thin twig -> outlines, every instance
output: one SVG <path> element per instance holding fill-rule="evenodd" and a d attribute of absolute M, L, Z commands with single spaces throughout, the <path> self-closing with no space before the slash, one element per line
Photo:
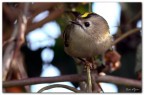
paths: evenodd
<path fill-rule="evenodd" d="M 76 89 L 76 88 L 68 86 L 69 85 L 56 84 L 52 85 L 46 86 L 42 88 L 37 92 L 40 93 L 41 93 L 45 90 L 47 90 L 58 87 L 65 88 L 77 93 L 80 93 L 81 91 Z"/>
<path fill-rule="evenodd" d="M 93 86 L 92 91 L 93 92 L 101 93 L 99 92 L 104 91 L 100 88 L 102 87 L 99 87 L 98 83 L 96 82 L 96 78 L 93 73 L 92 78 L 92 88 Z"/>
<path fill-rule="evenodd" d="M 36 84 L 47 83 L 60 82 L 69 81 L 73 82 L 77 82 L 86 81 L 86 79 L 87 79 L 85 75 L 79 74 L 76 74 L 72 75 L 68 75 L 53 77 L 44 77 L 32 78 L 17 80 L 7 81 L 3 81 L 3 86 L 4 88 L 8 87 L 19 86 L 29 85 Z M 118 77 L 106 75 L 107 76 L 100 76 L 96 77 L 96 82 L 105 82 L 112 83 L 116 84 L 123 85 L 131 86 L 141 88 L 142 86 L 142 82 L 137 80 L 130 79 Z M 95 73 L 94 75 L 96 76 Z"/>
<path fill-rule="evenodd" d="M 91 67 L 87 66 L 87 89 L 90 94 L 92 92 L 92 88 L 91 75 L 90 68 Z"/>
<path fill-rule="evenodd" d="M 124 34 L 118 38 L 113 42 L 113 45 L 117 44 L 119 42 L 129 36 L 140 31 L 141 28 L 136 28 L 134 29 L 133 29 L 129 31 L 128 31 Z"/>

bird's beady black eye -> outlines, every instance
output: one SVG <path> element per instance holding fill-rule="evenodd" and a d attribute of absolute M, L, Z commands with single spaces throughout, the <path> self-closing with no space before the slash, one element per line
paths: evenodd
<path fill-rule="evenodd" d="M 84 25 L 87 27 L 91 26 L 90 25 L 90 23 L 88 22 L 84 22 Z"/>

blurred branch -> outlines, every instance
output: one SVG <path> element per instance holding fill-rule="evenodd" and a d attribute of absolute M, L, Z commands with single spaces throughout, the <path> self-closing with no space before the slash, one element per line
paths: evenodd
<path fill-rule="evenodd" d="M 32 20 L 33 20 L 35 16 L 42 12 L 50 9 L 56 5 L 56 3 L 34 3 L 30 8 L 31 13 L 32 12 L 30 17 L 28 21 L 28 25 L 31 25 L 32 24 Z"/>
<path fill-rule="evenodd" d="M 4 87 L 7 88 L 5 87 L 19 86 L 30 85 L 35 84 L 46 83 L 61 82 L 67 81 L 76 82 L 86 81 L 86 79 L 87 79 L 85 75 L 79 74 L 75 74 L 73 75 L 68 75 L 53 77 L 41 77 L 35 78 L 23 79 L 19 80 L 7 81 L 3 81 L 3 87 Z M 91 74 L 94 75 L 96 78 L 96 82 L 108 82 L 117 84 L 121 85 L 132 86 L 140 88 L 142 87 L 142 82 L 140 81 L 135 80 L 131 79 L 124 78 L 111 76 L 108 75 L 104 76 L 98 76 L 97 78 L 95 74 Z"/>
<path fill-rule="evenodd" d="M 56 9 L 58 10 L 51 11 L 48 17 L 37 23 L 32 23 L 32 25 L 28 25 L 27 32 L 25 33 L 27 33 L 37 28 L 42 26 L 44 24 L 50 21 L 54 20 L 61 15 L 64 11 L 64 9 Z"/>
<path fill-rule="evenodd" d="M 137 28 L 133 29 L 129 31 L 128 31 L 124 34 L 118 38 L 113 42 L 113 45 L 117 44 L 119 42 L 129 36 L 140 31 L 142 29 L 140 28 Z"/>
<path fill-rule="evenodd" d="M 141 18 L 139 17 L 143 16 L 141 14 L 141 10 L 132 18 L 134 19 L 131 19 L 126 23 L 129 24 L 139 19 Z"/>
<path fill-rule="evenodd" d="M 82 92 L 76 89 L 76 88 L 65 85 L 59 84 L 56 84 L 52 85 L 46 86 L 42 88 L 37 92 L 39 93 L 44 92 L 42 91 L 47 90 L 58 87 L 65 88 L 77 93 L 78 93 Z"/>
<path fill-rule="evenodd" d="M 22 5 L 24 5 L 25 8 L 23 9 L 23 15 L 20 15 L 21 17 L 18 17 L 19 20 L 21 19 L 22 16 L 22 20 L 19 22 L 19 25 L 20 23 L 23 23 L 24 25 L 25 30 L 24 31 L 26 30 L 26 26 L 28 26 L 26 25 L 27 24 L 27 20 L 26 17 L 28 15 L 29 3 L 22 4 Z M 16 41 L 16 37 L 15 36 L 16 36 L 16 32 L 14 37 L 13 36 L 9 39 L 3 42 L 3 48 L 5 45 L 15 40 Z M 6 4 L 4 4 L 4 7 L 8 6 Z M 16 29 L 17 27 L 15 27 Z M 22 39 L 24 39 L 23 37 Z M 20 4 L 21 5 L 21 4 Z M 9 11 L 10 11 L 10 10 Z M 24 36 L 24 35 L 23 36 Z"/>
<path fill-rule="evenodd" d="M 30 7 L 30 11 L 34 12 L 38 12 L 38 13 L 43 11 L 46 10 L 50 9 L 51 8 L 57 4 L 58 3 L 36 3 L 32 4 L 32 6 Z"/>
<path fill-rule="evenodd" d="M 12 36 L 11 38 L 3 42 L 3 47 L 9 43 L 15 40 L 14 36 L 13 38 Z"/>
<path fill-rule="evenodd" d="M 18 18 L 19 12 L 23 11 L 25 8 L 25 3 L 19 3 L 17 7 L 8 6 L 7 3 L 3 3 L 3 8 L 4 12 L 8 17 L 11 22 L 15 22 L 13 21 L 16 20 Z M 29 5 L 28 11 L 25 11 L 28 12 L 29 11 L 30 12 L 32 13 L 30 14 L 35 16 L 41 12 L 45 10 L 47 10 L 51 8 L 58 3 L 33 3 L 35 4 L 29 3 L 30 7 Z"/>
<path fill-rule="evenodd" d="M 37 28 L 42 26 L 44 24 L 50 21 L 54 20 L 62 14 L 64 10 L 63 8 L 55 9 L 54 11 L 55 6 L 59 3 L 32 3 L 34 4 L 30 3 L 29 2 L 30 7 L 29 5 L 28 11 L 24 11 L 26 12 L 30 12 L 26 14 L 29 19 L 28 20 L 26 34 L 31 31 Z M 3 3 L 3 8 L 4 12 L 8 18 L 13 24 L 14 22 L 14 21 L 18 19 L 19 13 L 22 12 L 25 8 L 25 4 L 23 3 L 19 3 L 16 7 L 7 5 L 7 3 Z M 46 10 L 49 10 L 49 16 L 41 21 L 37 23 L 32 23 L 32 19 L 33 20 L 35 16 L 44 11 Z M 5 41 L 9 39 L 11 35 L 12 34 L 11 29 L 10 30 L 6 32 L 4 30 L 3 35 L 3 41 Z M 52 10 L 50 12 L 50 9 L 54 9 Z"/>
<path fill-rule="evenodd" d="M 6 15 L 11 22 L 12 22 L 18 17 L 17 10 L 14 8 L 12 8 L 5 3 L 3 3 L 3 10 Z"/>
<path fill-rule="evenodd" d="M 25 27 L 22 25 L 25 25 L 23 21 L 23 18 L 20 18 L 23 16 L 19 16 L 18 24 L 16 25 L 13 33 L 11 36 L 10 41 L 13 39 L 18 39 L 16 41 L 12 41 L 7 47 L 4 54 L 3 67 L 3 81 L 6 80 L 7 74 L 8 73 L 11 66 L 12 63 L 13 65 L 13 62 L 17 62 L 15 60 L 15 58 L 17 58 L 16 54 L 17 56 L 17 51 L 18 51 L 20 47 L 23 42 L 20 41 L 23 41 L 24 38 L 23 35 L 24 37 L 23 32 L 25 31 Z"/>
<path fill-rule="evenodd" d="M 22 55 L 21 54 L 20 49 L 25 40 L 25 33 L 27 24 L 27 20 L 26 16 L 28 13 L 28 11 L 29 3 L 25 3 L 25 7 L 23 11 L 21 12 L 20 13 L 18 17 L 18 22 L 16 26 L 15 25 L 15 29 L 9 41 L 7 42 L 12 41 L 11 44 L 10 42 L 7 48 L 11 47 L 11 49 L 6 49 L 6 53 L 5 51 L 4 55 L 5 58 L 4 58 L 3 67 L 3 81 L 7 80 L 7 78 L 9 74 L 10 71 L 11 74 L 16 75 L 16 79 L 28 78 L 27 77 L 27 75 L 25 70 L 24 67 L 22 59 Z M 13 52 L 10 57 L 6 57 L 5 56 L 10 54 L 9 53 L 9 52 Z M 30 88 L 26 87 L 27 91 L 29 91 L 29 89 Z M 8 62 L 7 61 L 8 59 L 12 59 Z M 11 73 L 11 71 L 15 71 L 13 72 Z M 12 79 L 12 78 L 13 77 L 9 78 Z M 16 40 L 13 40 L 14 39 Z"/>

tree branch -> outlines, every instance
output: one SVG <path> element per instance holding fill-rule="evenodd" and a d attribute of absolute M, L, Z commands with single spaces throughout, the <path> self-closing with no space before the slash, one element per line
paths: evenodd
<path fill-rule="evenodd" d="M 136 21 L 140 18 L 141 18 L 142 14 L 141 10 L 132 18 L 134 19 L 131 19 L 126 23 L 129 24 L 133 22 Z"/>
<path fill-rule="evenodd" d="M 91 74 L 90 68 L 91 67 L 87 66 L 87 89 L 90 94 L 92 91 L 92 87 Z"/>
<path fill-rule="evenodd" d="M 30 4 L 30 8 L 28 10 L 29 13 L 28 16 L 29 14 L 28 18 L 29 18 L 27 26 L 28 26 L 27 29 L 26 34 L 30 31 L 34 30 L 36 28 L 40 27 L 44 24 L 50 21 L 54 20 L 62 14 L 64 9 L 56 9 L 53 13 L 53 11 L 49 13 L 49 16 L 43 20 L 37 23 L 32 23 L 33 18 L 41 12 L 47 10 L 54 8 L 55 8 L 56 5 L 61 3 L 33 3 L 35 4 L 29 3 Z M 8 6 L 5 2 L 3 5 L 4 12 L 8 17 L 8 18 L 12 23 L 17 19 L 18 19 L 19 14 L 22 10 L 23 12 L 24 6 L 25 8 L 24 3 L 20 3 L 16 8 L 14 7 L 12 7 Z M 11 34 L 11 30 L 14 28 L 11 29 L 3 34 L 3 41 L 8 40 L 10 37 L 12 33 Z M 39 25 L 36 25 L 37 24 Z"/>
<path fill-rule="evenodd" d="M 13 8 L 9 6 L 5 3 L 3 3 L 3 8 L 4 12 L 9 20 L 9 21 L 13 22 L 18 16 L 17 11 L 19 11 L 15 8 Z"/>
<path fill-rule="evenodd" d="M 32 12 L 30 17 L 28 21 L 28 26 L 32 24 L 32 20 L 33 20 L 35 16 L 44 11 L 49 10 L 54 7 L 57 3 L 34 3 L 30 8 L 31 13 Z"/>
<path fill-rule="evenodd" d="M 13 42 L 9 43 L 9 47 L 11 45 L 13 46 L 13 50 L 10 51 L 13 51 L 13 55 L 11 55 L 11 59 L 9 63 L 3 63 L 3 81 L 8 79 L 7 78 L 9 75 L 9 71 L 11 74 L 11 70 L 14 70 L 13 74 L 17 75 L 16 76 L 16 80 L 17 79 L 27 78 L 27 75 L 22 62 L 23 62 L 22 59 L 20 49 L 25 40 L 25 32 L 27 24 L 27 21 L 26 16 L 28 12 L 29 4 L 30 3 L 25 3 L 24 5 L 24 9 L 23 11 L 19 13 L 18 18 L 18 22 L 15 28 L 15 30 L 12 35 L 10 39 L 16 39 L 16 41 L 11 41 Z M 28 88 L 30 87 L 26 87 L 27 91 L 29 91 Z M 9 60 L 7 59 L 9 58 L 5 59 L 5 60 Z M 6 52 L 5 55 L 7 54 Z M 11 44 L 12 43 L 14 44 Z"/>
<path fill-rule="evenodd" d="M 113 45 L 117 44 L 119 42 L 124 39 L 130 35 L 135 33 L 141 30 L 141 28 L 136 28 L 134 29 L 133 29 L 129 31 L 128 31 L 124 34 L 118 38 L 113 42 Z"/>
<path fill-rule="evenodd" d="M 28 25 L 27 32 L 25 33 L 27 33 L 39 27 L 40 27 L 46 23 L 50 21 L 54 20 L 61 15 L 64 11 L 64 9 L 56 9 L 58 10 L 51 11 L 48 17 L 37 23 L 33 23 L 30 25 Z"/>
<path fill-rule="evenodd" d="M 53 7 L 59 3 L 42 3 L 38 2 L 33 4 L 32 5 L 30 8 L 30 10 L 36 12 L 37 11 L 41 12 L 45 10 L 47 10 Z"/>
<path fill-rule="evenodd" d="M 93 73 L 92 78 L 92 85 L 93 89 L 92 87 L 92 92 L 100 93 L 104 90 L 101 89 L 101 87 L 99 87 L 98 83 L 96 82 L 96 78 Z"/>
<path fill-rule="evenodd" d="M 65 88 L 77 93 L 78 93 L 82 92 L 73 87 L 71 87 L 67 85 L 57 84 L 55 84 L 53 85 L 46 86 L 42 88 L 37 92 L 40 93 L 41 93 L 45 90 L 47 90 L 58 87 Z"/>
<path fill-rule="evenodd" d="M 46 83 L 61 82 L 68 81 L 75 82 L 86 81 L 86 79 L 87 79 L 85 75 L 79 74 L 76 74 L 72 75 L 68 75 L 53 77 L 45 77 L 31 78 L 18 80 L 8 81 L 3 81 L 3 87 L 6 87 L 4 88 L 8 87 L 19 86 L 30 85 L 35 84 Z M 121 85 L 125 85 L 130 86 L 141 88 L 142 86 L 142 82 L 137 80 L 130 79 L 118 77 L 106 75 L 107 76 L 100 76 L 96 77 L 96 82 L 108 82 L 117 84 Z M 95 73 L 94 76 L 96 76 Z"/>

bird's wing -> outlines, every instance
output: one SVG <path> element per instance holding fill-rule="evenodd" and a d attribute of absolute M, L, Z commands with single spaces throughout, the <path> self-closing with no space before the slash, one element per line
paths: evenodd
<path fill-rule="evenodd" d="M 70 34 L 71 30 L 70 32 L 71 28 L 71 26 L 69 24 L 64 31 L 63 36 L 64 40 L 64 44 L 66 48 L 67 47 L 69 46 Z"/>

